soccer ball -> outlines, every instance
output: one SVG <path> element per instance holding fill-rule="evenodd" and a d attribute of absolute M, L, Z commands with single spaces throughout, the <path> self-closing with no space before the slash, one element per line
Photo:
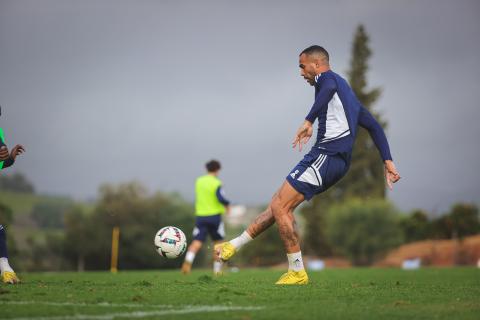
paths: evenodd
<path fill-rule="evenodd" d="M 171 226 L 167 226 L 159 230 L 156 234 L 154 238 L 154 242 L 157 252 L 162 256 L 170 259 L 174 259 L 180 256 L 185 252 L 187 244 L 186 236 L 179 228 Z"/>

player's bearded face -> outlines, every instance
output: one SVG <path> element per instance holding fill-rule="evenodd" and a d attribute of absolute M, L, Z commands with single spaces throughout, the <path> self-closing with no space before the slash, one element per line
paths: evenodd
<path fill-rule="evenodd" d="M 315 83 L 315 78 L 316 74 L 315 69 L 315 65 L 316 65 L 312 58 L 304 54 L 302 54 L 299 58 L 299 66 L 301 71 L 301 75 L 309 84 L 313 86 Z"/>

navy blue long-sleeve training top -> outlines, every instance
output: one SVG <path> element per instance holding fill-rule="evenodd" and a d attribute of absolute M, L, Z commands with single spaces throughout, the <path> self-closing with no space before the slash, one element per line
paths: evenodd
<path fill-rule="evenodd" d="M 372 138 L 383 160 L 392 160 L 388 142 L 384 132 L 380 125 L 366 108 L 361 105 L 357 98 L 345 79 L 332 71 L 329 70 L 315 77 L 315 101 L 310 111 L 306 117 L 307 120 L 313 123 L 318 119 L 318 131 L 315 146 L 324 150 L 327 154 L 333 154 L 343 152 L 351 153 L 357 132 L 358 124 L 366 129 Z"/>

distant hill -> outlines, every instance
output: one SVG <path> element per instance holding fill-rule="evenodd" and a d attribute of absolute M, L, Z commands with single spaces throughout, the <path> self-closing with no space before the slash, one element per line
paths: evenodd
<path fill-rule="evenodd" d="M 40 195 L 28 193 L 20 193 L 8 191 L 0 191 L 0 202 L 6 205 L 12 209 L 14 213 L 15 221 L 18 216 L 27 215 L 31 213 L 34 206 L 41 203 L 48 203 L 65 204 L 74 202 L 69 197 L 56 196 Z"/>
<path fill-rule="evenodd" d="M 13 210 L 13 227 L 17 229 L 37 229 L 62 228 L 64 211 L 71 206 L 75 205 L 83 207 L 87 213 L 93 210 L 95 204 L 91 203 L 81 203 L 73 201 L 71 198 L 63 196 L 56 196 L 42 195 L 27 193 L 20 193 L 8 191 L 0 191 L 0 202 Z"/>
<path fill-rule="evenodd" d="M 403 261 L 407 259 L 420 258 L 422 262 L 422 265 L 439 266 L 470 265 L 476 265 L 480 258 L 480 234 L 472 236 L 466 237 L 461 242 L 457 240 L 429 240 L 414 242 L 403 245 L 392 251 L 381 261 L 375 265 L 380 266 L 397 267 L 401 266 Z"/>

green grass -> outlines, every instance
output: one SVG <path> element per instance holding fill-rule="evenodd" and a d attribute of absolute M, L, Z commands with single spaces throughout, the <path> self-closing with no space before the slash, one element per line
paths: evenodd
<path fill-rule="evenodd" d="M 70 319 L 198 319 L 478 319 L 480 312 L 480 270 L 472 268 L 428 269 L 416 271 L 404 271 L 396 269 L 358 269 L 328 270 L 310 273 L 311 284 L 304 286 L 282 287 L 272 285 L 282 272 L 270 270 L 242 270 L 237 273 L 231 273 L 219 278 L 211 278 L 209 271 L 196 271 L 188 276 L 183 276 L 176 271 L 121 272 L 117 274 L 102 272 L 74 273 L 30 273 L 21 275 L 23 282 L 20 286 L 0 286 L 0 312 L 2 319 Z"/>

